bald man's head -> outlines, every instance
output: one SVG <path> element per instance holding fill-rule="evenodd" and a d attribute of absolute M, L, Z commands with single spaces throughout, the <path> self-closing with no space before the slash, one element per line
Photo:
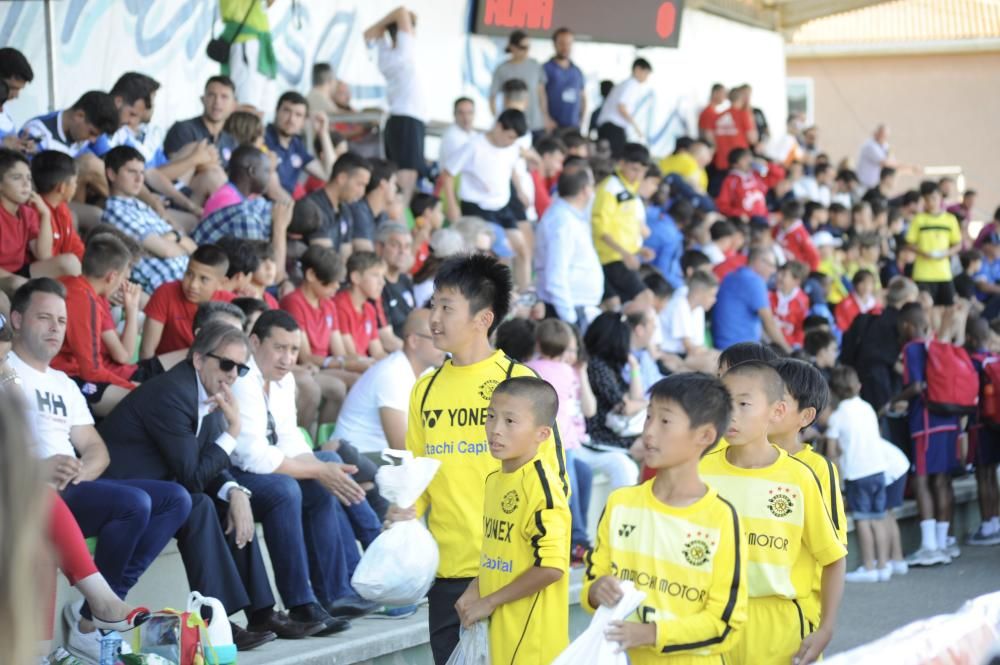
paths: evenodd
<path fill-rule="evenodd" d="M 427 308 L 419 308 L 410 312 L 404 324 L 403 330 L 404 338 L 414 335 L 430 335 L 430 328 L 429 324 L 430 312 Z"/>
<path fill-rule="evenodd" d="M 403 325 L 404 353 L 413 365 L 417 375 L 421 373 L 428 368 L 438 366 L 444 361 L 444 353 L 435 347 L 432 338 L 429 325 L 430 311 L 422 308 L 411 311 Z"/>

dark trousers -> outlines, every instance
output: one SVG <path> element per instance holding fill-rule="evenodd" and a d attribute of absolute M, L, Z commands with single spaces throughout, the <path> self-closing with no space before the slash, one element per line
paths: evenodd
<path fill-rule="evenodd" d="M 430 644 L 435 665 L 446 665 L 459 640 L 460 622 L 454 605 L 474 578 L 437 578 L 428 593 L 428 599 Z"/>
<path fill-rule="evenodd" d="M 608 141 L 611 152 L 612 159 L 620 159 L 624 153 L 624 147 L 627 141 L 625 129 L 613 123 L 606 122 L 598 127 L 598 139 L 604 139 Z"/>
<path fill-rule="evenodd" d="M 241 610 L 247 610 L 248 615 L 256 610 L 272 607 L 275 603 L 260 549 L 256 538 L 240 550 L 235 544 L 235 532 L 225 535 L 223 526 L 227 516 L 228 504 L 214 499 L 203 493 L 191 494 L 192 509 L 188 519 L 176 534 L 177 541 L 191 588 L 205 595 L 219 599 L 228 614 L 233 614 Z"/>
<path fill-rule="evenodd" d="M 99 479 L 69 486 L 60 494 L 77 521 L 85 537 L 97 537 L 98 541 L 94 556 L 95 564 L 115 593 L 123 599 L 187 519 L 191 510 L 191 498 L 186 489 L 177 483 L 152 480 L 113 480 Z M 85 602 L 82 613 L 85 618 L 91 618 L 89 607 Z"/>
<path fill-rule="evenodd" d="M 346 463 L 356 466 L 359 472 L 352 477 L 359 483 L 374 483 L 378 465 L 366 456 L 362 454 L 352 445 L 348 441 L 341 440 L 339 449 L 335 453 Z M 380 494 L 376 484 L 372 489 L 366 491 L 366 497 L 368 504 L 374 512 L 378 521 L 377 527 L 380 528 L 381 521 L 385 520 L 385 515 L 390 503 Z M 369 545 L 359 535 L 359 539 L 365 548 Z"/>
<path fill-rule="evenodd" d="M 344 536 L 350 539 L 355 537 L 365 550 L 382 531 L 382 523 L 376 511 L 366 498 L 364 502 L 348 506 L 344 506 L 338 502 L 338 506 L 342 508 L 348 519 L 350 529 Z M 318 451 L 314 453 L 316 457 L 325 462 L 346 463 L 359 467 L 359 472 L 352 477 L 358 482 L 374 481 L 374 474 L 377 469 L 373 462 L 367 459 L 351 446 L 347 444 L 337 452 L 325 451 Z M 378 499 L 388 507 L 387 502 L 378 495 Z M 350 572 L 352 576 L 356 564 L 351 566 Z M 377 494 L 377 489 L 373 491 Z"/>

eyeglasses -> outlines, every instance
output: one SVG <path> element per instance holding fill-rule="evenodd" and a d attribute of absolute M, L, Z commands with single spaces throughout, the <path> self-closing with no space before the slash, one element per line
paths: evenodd
<path fill-rule="evenodd" d="M 244 377 L 249 371 L 249 366 L 232 360 L 227 358 L 224 358 L 212 353 L 208 353 L 206 356 L 217 360 L 220 368 L 222 371 L 227 373 L 232 371 L 233 369 L 237 369 L 238 377 Z"/>

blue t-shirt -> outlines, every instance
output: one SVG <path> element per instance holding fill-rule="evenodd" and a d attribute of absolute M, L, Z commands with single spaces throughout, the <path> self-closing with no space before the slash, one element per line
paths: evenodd
<path fill-rule="evenodd" d="M 281 145 L 277 131 L 273 124 L 269 124 L 266 129 L 264 139 L 268 148 L 277 158 L 277 165 L 276 169 L 280 184 L 289 194 L 293 192 L 298 182 L 299 177 L 305 165 L 312 161 L 313 157 L 306 148 L 300 136 L 293 136 L 286 147 Z"/>
<path fill-rule="evenodd" d="M 580 114 L 585 80 L 582 71 L 572 62 L 566 69 L 556 63 L 553 58 L 542 65 L 547 80 L 545 84 L 549 116 L 561 127 L 581 127 L 581 121 Z"/>
<path fill-rule="evenodd" d="M 922 394 L 910 400 L 907 412 L 911 438 L 916 439 L 927 432 L 931 441 L 937 436 L 947 435 L 953 437 L 958 430 L 960 417 L 956 415 L 950 415 L 935 413 L 927 409 Z M 926 383 L 927 348 L 923 340 L 917 340 L 906 344 L 903 349 L 903 366 L 904 370 L 903 383 L 905 387 L 917 382 Z"/>
<path fill-rule="evenodd" d="M 685 284 L 680 264 L 680 259 L 684 249 L 684 238 L 682 232 L 678 229 L 674 220 L 663 208 L 650 204 L 647 208 L 647 224 L 650 230 L 650 236 L 645 239 L 643 245 L 655 252 L 655 257 L 649 263 L 657 268 L 675 290 Z"/>
<path fill-rule="evenodd" d="M 111 148 L 107 135 L 102 134 L 92 141 L 74 141 L 63 132 L 62 123 L 62 118 L 64 111 L 54 111 L 31 119 L 21 129 L 21 136 L 33 138 L 39 150 L 56 150 L 67 154 L 74 158 L 86 152 L 92 152 L 99 157 L 103 157 Z"/>
<path fill-rule="evenodd" d="M 973 277 L 976 282 L 986 281 L 990 284 L 1000 284 L 1000 259 L 992 261 L 984 257 L 980 271 Z M 989 299 L 989 295 L 982 292 L 977 289 L 977 295 L 978 299 L 984 302 Z"/>
<path fill-rule="evenodd" d="M 712 311 L 712 334 L 716 348 L 723 350 L 734 344 L 742 342 L 761 342 L 762 328 L 758 310 L 771 307 L 765 280 L 749 267 L 743 266 L 726 276 L 720 286 L 716 303 Z"/>

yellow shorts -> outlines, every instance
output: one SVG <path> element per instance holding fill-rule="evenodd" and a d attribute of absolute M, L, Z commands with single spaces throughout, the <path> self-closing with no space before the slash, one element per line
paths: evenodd
<path fill-rule="evenodd" d="M 734 665 L 789 665 L 792 658 L 797 652 L 804 637 L 811 633 L 815 628 L 805 617 L 797 601 L 772 596 L 749 599 L 747 621 L 742 631 L 742 638 L 735 645 L 726 660 Z"/>

